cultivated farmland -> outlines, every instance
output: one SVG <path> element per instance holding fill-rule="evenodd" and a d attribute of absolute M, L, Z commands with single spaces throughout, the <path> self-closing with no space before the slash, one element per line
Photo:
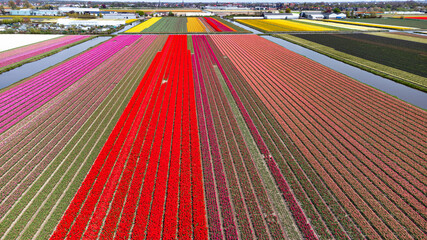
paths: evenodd
<path fill-rule="evenodd" d="M 343 56 L 342 57 L 350 60 L 354 57 L 370 61 L 374 63 L 366 62 L 355 59 L 354 64 L 358 63 L 362 65 L 378 69 L 381 75 L 388 75 L 392 78 L 411 84 L 412 83 L 424 89 L 427 87 L 427 71 L 426 67 L 427 57 L 427 45 L 423 43 L 403 40 L 384 36 L 380 36 L 369 34 L 299 34 L 293 36 L 328 47 L 327 48 L 317 47 L 312 47 L 314 50 L 330 52 L 333 56 L 342 54 L 335 53 L 335 51 L 350 55 L 349 57 Z M 281 34 L 281 37 L 292 40 L 292 39 Z M 303 42 L 304 45 L 309 46 L 310 42 Z M 405 61 L 408 64 L 400 64 Z M 294 41 L 299 42 L 296 38 Z"/>
<path fill-rule="evenodd" d="M 300 21 L 286 20 L 256 19 L 258 20 L 237 20 L 238 22 L 261 31 L 264 32 L 290 32 L 313 31 L 338 31 L 334 28 L 328 28 L 327 26 L 323 26 L 312 24 L 305 23 Z"/>
<path fill-rule="evenodd" d="M 407 18 L 403 19 L 395 18 L 377 18 L 371 19 L 367 18 L 369 19 L 346 19 L 346 21 L 351 22 L 367 23 L 376 24 L 394 25 L 397 26 L 410 27 L 414 28 L 427 29 L 427 22 L 422 20 Z"/>
<path fill-rule="evenodd" d="M 374 18 L 374 22 L 364 21 L 356 21 L 336 20 L 325 20 L 323 21 L 345 24 L 361 26 L 373 27 L 380 28 L 398 30 L 407 30 L 416 29 L 416 27 L 409 27 L 393 25 L 390 24 L 391 21 L 387 19 L 388 20 L 383 21 L 379 21 L 375 19 Z M 382 24 L 378 22 L 385 22 L 388 24 Z"/>
<path fill-rule="evenodd" d="M 36 35 L 18 34 L 20 35 L 14 34 L 3 34 L 1 35 L 0 36 L 0 52 L 1 52 L 24 46 L 51 39 L 56 38 L 63 36 L 64 35 Z"/>
<path fill-rule="evenodd" d="M 216 33 L 228 33 L 243 32 L 247 32 L 247 31 L 221 19 L 214 17 L 187 17 L 189 18 L 181 17 L 154 17 L 126 31 L 126 33 L 193 33 L 197 32 L 201 33 L 205 32 Z"/>
<path fill-rule="evenodd" d="M 259 36 L 246 34 L 198 35 L 146 35 L 117 36 L 64 62 L 0 91 L 0 235 L 2 239 L 114 239 L 366 239 L 423 239 L 427 230 L 426 201 L 426 112 L 284 48 Z M 153 18 L 136 27 L 136 31 L 157 30 L 190 32 L 205 31 L 220 31 L 237 30 L 212 18 L 176 18 Z M 341 39 L 403 51 L 423 51 L 423 43 L 390 38 L 391 43 L 379 36 L 360 34 L 330 34 L 328 40 Z M 413 67 L 414 71 L 422 72 L 422 68 Z"/>
<path fill-rule="evenodd" d="M 75 36 L 65 36 L 59 37 L 36 43 L 22 47 L 0 52 L 0 73 L 17 67 L 21 65 L 52 54 L 57 52 L 63 49 L 82 42 L 89 39 L 89 36 L 81 35 Z"/>

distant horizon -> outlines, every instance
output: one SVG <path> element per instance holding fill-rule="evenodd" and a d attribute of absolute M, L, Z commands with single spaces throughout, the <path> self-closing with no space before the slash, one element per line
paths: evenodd
<path fill-rule="evenodd" d="M 368 2 L 409 2 L 411 1 L 393 0 L 380 1 L 378 0 L 367 0 L 363 1 L 357 0 L 330 0 L 332 1 L 326 0 L 309 0 L 307 1 L 303 0 L 281 1 L 266 1 L 262 0 L 244 1 L 236 1 L 220 0 L 216 1 L 206 0 L 184 0 L 184 3 L 213 3 L 211 4 L 219 3 L 223 4 L 224 3 L 305 3 L 303 2 L 312 3 L 316 2 L 339 3 L 354 3 L 361 2 L 359 3 Z M 132 0 L 90 0 L 90 2 L 137 2 L 153 3 L 157 3 L 160 1 Z M 183 1 L 161 0 L 160 3 L 181 3 Z M 88 0 L 74 0 L 77 2 L 89 2 Z M 414 0 L 414 2 L 427 2 L 427 0 Z M 68 1 L 70 0 L 63 0 Z M 62 0 L 57 0 L 60 1 Z"/>

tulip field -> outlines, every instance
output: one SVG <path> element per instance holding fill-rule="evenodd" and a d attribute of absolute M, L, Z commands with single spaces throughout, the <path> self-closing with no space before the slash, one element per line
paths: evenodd
<path fill-rule="evenodd" d="M 213 33 L 226 33 L 247 32 L 247 31 L 221 19 L 214 17 L 154 17 L 124 32 L 127 33 L 202 33 L 206 32 Z"/>
<path fill-rule="evenodd" d="M 418 28 L 410 27 L 398 26 L 394 25 L 382 24 L 373 23 L 363 22 L 350 21 L 340 20 L 330 20 L 328 19 L 323 21 L 330 22 L 345 24 L 361 26 L 373 27 L 377 28 L 381 28 L 397 30 L 411 30 L 416 29 Z"/>
<path fill-rule="evenodd" d="M 91 36 L 83 35 L 77 35 L 73 36 L 64 36 L 55 38 L 21 47 L 16 48 L 6 51 L 0 52 L 0 72 L 23 64 L 29 62 L 33 58 L 39 58 L 43 55 L 58 51 L 59 49 L 80 43 L 81 42 L 88 39 Z"/>
<path fill-rule="evenodd" d="M 262 37 L 250 34 L 182 35 L 125 34 L 114 37 L 78 55 L 0 91 L 0 239 L 284 239 L 424 239 L 427 231 L 427 143 L 426 110 L 411 105 L 280 46 Z M 201 31 L 205 23 L 198 18 L 152 18 L 136 30 L 155 29 L 157 24 L 169 24 L 174 31 Z M 227 25 L 218 26 L 214 18 L 203 18 L 215 31 L 232 29 Z M 177 25 L 166 21 L 180 21 Z"/>
<path fill-rule="evenodd" d="M 318 25 L 314 24 L 310 24 L 305 22 L 293 20 L 273 19 L 258 19 L 254 20 L 250 19 L 240 19 L 236 21 L 255 29 L 257 29 L 263 32 L 289 32 L 320 31 L 336 31 L 338 30 L 332 27 Z"/>

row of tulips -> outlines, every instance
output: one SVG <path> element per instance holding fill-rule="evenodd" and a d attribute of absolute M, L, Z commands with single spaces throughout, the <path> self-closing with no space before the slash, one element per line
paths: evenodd
<path fill-rule="evenodd" d="M 208 24 L 216 30 L 214 31 L 221 32 L 234 32 L 235 30 L 227 26 L 216 19 L 211 17 L 206 17 L 205 19 Z"/>
<path fill-rule="evenodd" d="M 196 87 L 197 105 L 203 106 L 203 109 L 198 108 L 198 112 L 200 129 L 200 134 L 203 155 L 204 168 L 212 168 L 209 166 L 212 166 L 214 177 L 216 184 L 214 185 L 205 186 L 205 188 L 217 186 L 217 189 L 208 189 L 207 197 L 212 194 L 218 195 L 220 210 L 218 210 L 218 205 L 213 201 L 209 202 L 216 205 L 207 205 L 209 217 L 212 213 L 213 219 L 209 218 L 210 236 L 222 238 L 222 231 L 221 227 L 226 226 L 223 230 L 225 238 L 233 239 L 237 239 L 238 236 L 237 229 L 231 204 L 231 197 L 227 186 L 226 177 L 224 171 L 224 165 L 222 161 L 219 146 L 218 139 L 214 131 L 214 122 L 210 105 L 209 105 L 207 93 L 205 85 L 205 80 L 203 76 L 203 69 L 201 63 L 198 58 L 200 54 L 195 54 L 194 61 L 196 65 L 196 72 L 198 81 L 195 83 Z M 217 211 L 221 213 L 223 226 L 220 225 L 220 218 L 214 215 Z M 198 44 L 193 43 L 195 48 L 195 52 L 198 52 Z M 206 125 L 206 131 L 202 128 L 205 123 Z M 208 178 L 204 180 L 207 182 Z"/>
<path fill-rule="evenodd" d="M 218 70 L 211 51 L 210 46 L 205 36 L 193 36 L 193 42 L 195 45 L 195 54 L 204 71 L 202 75 L 206 83 L 206 89 L 208 93 L 208 100 L 212 110 L 216 134 L 219 140 L 222 160 L 223 159 L 236 216 L 242 238 L 252 238 L 254 234 L 257 238 L 266 238 L 271 237 L 277 239 L 283 238 L 283 231 L 278 221 L 276 214 L 273 209 L 267 195 L 266 190 L 261 181 L 258 171 L 255 166 L 253 157 L 250 154 L 244 138 L 239 127 L 223 89 L 220 80 L 223 76 Z M 246 215 L 245 207 L 250 214 Z M 236 169 L 235 173 L 231 169 Z"/>

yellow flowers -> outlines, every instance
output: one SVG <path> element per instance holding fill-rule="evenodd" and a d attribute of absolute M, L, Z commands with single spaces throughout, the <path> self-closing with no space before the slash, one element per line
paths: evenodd
<path fill-rule="evenodd" d="M 131 23 L 138 20 L 136 19 L 129 19 L 124 22 L 127 24 Z"/>
<path fill-rule="evenodd" d="M 317 26 L 291 20 L 278 20 L 262 19 L 258 19 L 256 20 L 238 20 L 238 22 L 254 27 L 267 32 L 274 32 L 297 31 L 335 31 L 337 30 L 321 26 Z"/>
<path fill-rule="evenodd" d="M 143 30 L 148 28 L 154 24 L 162 18 L 160 17 L 156 17 L 152 18 L 124 32 L 129 33 L 138 33 L 143 31 Z"/>
<path fill-rule="evenodd" d="M 334 22 L 346 24 L 363 26 L 374 27 L 390 29 L 403 30 L 407 30 L 414 29 L 416 28 L 398 26 L 390 25 L 376 24 L 370 23 L 354 22 L 350 21 L 334 20 L 326 20 L 324 21 L 330 22 Z"/>
<path fill-rule="evenodd" d="M 352 30 L 368 31 L 377 30 L 382 30 L 379 28 L 370 27 L 353 25 L 348 24 L 338 23 L 327 21 L 329 22 L 318 20 L 299 19 L 295 21 L 298 21 L 315 24 L 320 25 L 333 27 L 337 27 Z"/>
<path fill-rule="evenodd" d="M 187 20 L 187 31 L 190 32 L 206 32 L 206 28 L 205 27 L 199 19 L 200 18 L 194 17 L 188 17 Z"/>

